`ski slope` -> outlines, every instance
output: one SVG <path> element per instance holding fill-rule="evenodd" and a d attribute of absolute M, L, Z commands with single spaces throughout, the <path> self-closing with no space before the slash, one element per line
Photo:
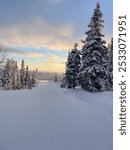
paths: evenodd
<path fill-rule="evenodd" d="M 112 119 L 112 92 L 108 92 L 92 94 L 82 90 L 78 89 L 75 90 L 61 89 L 58 84 L 46 82 L 42 82 L 38 87 L 31 90 L 11 91 L 0 91 L 0 150 L 112 150 Z"/>

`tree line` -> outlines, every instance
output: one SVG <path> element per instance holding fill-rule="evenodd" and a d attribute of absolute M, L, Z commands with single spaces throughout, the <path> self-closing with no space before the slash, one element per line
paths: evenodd
<path fill-rule="evenodd" d="M 30 70 L 29 72 L 29 68 L 27 64 L 25 68 L 25 64 L 23 59 L 22 61 L 20 70 L 18 67 L 17 62 L 18 61 L 16 61 L 12 59 L 7 59 L 3 53 L 1 51 L 0 56 L 2 57 L 1 61 L 0 65 L 1 63 L 0 72 L 0 89 L 7 90 L 14 90 L 27 89 L 31 89 L 31 88 L 36 86 L 36 82 L 37 68 L 36 71 L 31 72 Z"/>
<path fill-rule="evenodd" d="M 90 21 L 88 25 L 88 31 L 85 32 L 86 36 L 85 40 L 81 40 L 83 44 L 82 49 L 78 50 L 78 45 L 76 42 L 73 49 L 69 51 L 67 60 L 66 65 L 66 69 L 64 77 L 62 82 L 61 87 L 74 88 L 78 86 L 80 86 L 84 89 L 90 92 L 96 92 L 108 90 L 112 90 L 113 88 L 113 38 L 111 39 L 111 43 L 107 46 L 106 47 L 106 42 L 107 41 L 103 40 L 104 35 L 102 34 L 102 30 L 104 27 L 103 22 L 104 24 L 103 15 L 103 14 L 100 7 L 100 3 L 98 2 L 95 9 Z"/>

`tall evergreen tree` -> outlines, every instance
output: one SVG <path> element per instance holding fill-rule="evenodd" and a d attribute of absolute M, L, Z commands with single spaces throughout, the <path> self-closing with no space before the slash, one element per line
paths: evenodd
<path fill-rule="evenodd" d="M 12 80 L 11 71 L 12 71 L 11 68 L 12 70 L 11 65 L 11 61 L 8 59 L 3 70 L 2 75 L 1 81 L 1 85 L 4 90 L 12 90 Z"/>
<path fill-rule="evenodd" d="M 110 47 L 108 54 L 109 62 L 110 68 L 110 72 L 114 71 L 113 70 L 113 38 L 111 38 L 111 42 Z"/>
<path fill-rule="evenodd" d="M 6 63 L 7 57 L 4 47 L 0 46 L 0 71 L 1 69 L 4 65 Z"/>
<path fill-rule="evenodd" d="M 78 44 L 76 43 L 75 42 L 74 47 L 69 53 L 67 62 L 66 67 L 66 71 L 65 76 L 63 82 L 61 86 L 64 87 L 71 88 L 75 88 L 78 84 L 78 76 L 80 65 L 80 53 L 78 49 L 77 48 Z"/>
<path fill-rule="evenodd" d="M 15 90 L 16 90 L 16 86 L 17 76 L 16 70 L 17 68 L 17 62 L 12 59 L 10 62 L 11 64 L 11 75 L 12 85 L 12 89 Z"/>
<path fill-rule="evenodd" d="M 26 67 L 25 78 L 25 82 L 27 90 L 28 89 L 32 89 L 31 88 L 36 86 L 34 84 L 36 83 L 33 83 L 33 78 L 35 78 L 35 74 L 33 73 L 31 78 L 31 73 L 30 73 L 28 65 Z"/>
<path fill-rule="evenodd" d="M 20 73 L 18 69 L 18 66 L 16 64 L 16 89 L 19 90 L 21 89 L 20 77 Z"/>
<path fill-rule="evenodd" d="M 27 89 L 29 85 L 29 81 L 30 83 L 29 79 L 30 81 L 29 76 L 30 78 L 29 73 L 29 69 L 27 64 L 25 74 L 25 85 Z"/>
<path fill-rule="evenodd" d="M 112 90 L 113 88 L 113 38 L 111 38 L 111 41 L 110 46 L 108 50 L 108 63 L 109 77 L 109 81 L 108 79 L 109 85 L 108 83 L 109 87 L 108 85 L 108 90 Z"/>
<path fill-rule="evenodd" d="M 24 60 L 22 60 L 22 62 L 20 72 L 20 78 L 21 88 L 24 89 L 26 85 L 25 80 L 25 67 Z"/>
<path fill-rule="evenodd" d="M 87 36 L 85 40 L 86 41 L 82 41 L 84 44 L 82 48 L 82 64 L 80 70 L 80 75 L 79 73 L 80 79 L 80 83 L 82 87 L 88 91 L 93 92 L 101 91 L 105 90 L 106 86 L 106 79 L 108 78 L 107 65 L 107 49 L 105 45 L 103 44 L 107 43 L 101 38 L 105 36 L 102 34 L 103 22 L 103 14 L 100 9 L 100 3 L 98 2 L 95 9 L 89 25 L 88 24 L 89 30 L 85 33 Z"/>
<path fill-rule="evenodd" d="M 35 87 L 36 85 L 36 71 L 35 73 L 33 70 L 32 75 L 30 79 L 30 83 L 31 87 Z"/>

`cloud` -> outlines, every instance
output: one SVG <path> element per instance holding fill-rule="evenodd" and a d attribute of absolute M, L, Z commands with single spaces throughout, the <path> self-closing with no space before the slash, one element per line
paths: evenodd
<path fill-rule="evenodd" d="M 57 63 L 53 64 L 55 63 L 50 64 L 52 63 L 45 64 L 47 63 L 40 64 L 36 64 L 35 62 L 35 66 L 30 64 L 29 66 L 30 66 L 32 70 L 35 70 L 36 66 L 35 68 L 36 65 L 39 71 L 52 72 L 64 72 L 65 70 L 65 64 L 61 64 Z"/>
<path fill-rule="evenodd" d="M 1 0 L 0 11 L 0 41 L 8 45 L 19 45 L 24 46 L 39 47 L 48 49 L 57 50 L 63 49 L 64 50 L 72 48 L 73 43 L 80 39 L 80 38 L 84 33 L 86 29 L 86 25 L 91 21 L 89 20 L 96 3 L 96 0 L 90 1 L 92 0 L 84 1 L 77 1 L 77 3 L 73 0 L 17 0 Z M 105 20 L 106 24 L 105 28 L 111 33 L 112 27 L 112 0 L 108 1 L 101 0 L 102 6 L 104 10 L 104 14 L 107 19 Z"/>
<path fill-rule="evenodd" d="M 51 54 L 47 54 L 46 57 L 46 59 L 44 60 L 42 68 L 44 68 L 44 71 L 50 71 L 51 69 L 51 72 L 64 72 L 65 71 L 65 67 L 66 57 L 62 58 L 57 55 Z"/>
<path fill-rule="evenodd" d="M 41 67 L 41 65 L 38 65 L 38 68 L 45 71 L 48 71 L 51 72 L 49 71 L 54 72 L 64 72 L 65 70 L 65 66 L 66 58 L 61 58 L 60 56 L 52 54 L 48 54 L 47 53 L 46 58 L 43 62 Z"/>
<path fill-rule="evenodd" d="M 58 64 L 56 63 L 61 64 L 65 64 L 66 60 L 66 57 L 62 58 L 57 55 L 53 54 L 47 54 L 45 57 L 44 63 L 49 64 Z"/>
<path fill-rule="evenodd" d="M 31 51 L 30 53 L 28 49 L 26 49 L 26 52 L 24 48 L 22 51 L 22 48 L 18 49 L 20 48 L 14 49 L 16 48 L 5 48 L 7 52 L 11 57 L 16 58 L 17 58 L 19 66 L 20 66 L 19 62 L 21 59 L 21 57 L 23 58 L 27 61 L 24 61 L 30 66 L 31 70 L 33 70 L 37 67 L 39 68 L 37 69 L 41 71 L 58 72 L 64 72 L 65 70 L 66 55 L 64 56 L 60 56 L 60 55 L 57 51 L 57 54 L 53 54 L 53 51 L 48 53 L 43 53 L 35 52 Z M 19 56 L 20 56 L 20 57 L 16 57 Z M 37 58 L 38 56 L 38 60 Z"/>
<path fill-rule="evenodd" d="M 40 19 L 36 19 L 35 21 L 28 23 L 24 23 L 18 26 L 11 26 L 7 28 L 6 27 L 0 28 L 0 40 L 3 44 L 8 46 L 10 45 L 17 46 L 17 45 L 21 46 L 39 48 L 43 48 L 53 50 L 67 50 L 71 48 L 76 38 L 74 38 L 74 26 L 70 23 L 68 23 L 60 25 L 51 25 L 44 20 Z"/>
<path fill-rule="evenodd" d="M 44 53 L 43 59 L 37 59 L 34 61 L 30 63 L 30 61 L 26 59 L 27 64 L 29 64 L 30 68 L 33 70 L 35 70 L 36 66 L 37 67 L 39 71 L 54 72 L 63 72 L 65 71 L 65 67 L 66 57 L 62 57 L 57 54 L 56 55 L 51 53 L 49 53 L 45 55 Z"/>
<path fill-rule="evenodd" d="M 34 58 L 32 57 L 42 57 L 43 55 L 43 54 L 36 52 L 29 52 L 16 49 L 12 48 L 5 48 L 5 49 L 7 53 L 7 54 L 11 55 L 10 54 L 14 56 L 19 56 L 30 57 Z"/>

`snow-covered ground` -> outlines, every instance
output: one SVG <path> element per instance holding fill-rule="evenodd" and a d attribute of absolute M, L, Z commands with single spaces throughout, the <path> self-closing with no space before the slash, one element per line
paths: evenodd
<path fill-rule="evenodd" d="M 46 82 L 42 82 L 38 87 L 31 90 L 11 91 L 0 91 L 0 150 L 112 150 L 112 119 L 113 121 L 112 112 L 112 92 L 107 92 L 92 94 L 78 89 L 76 90 L 61 89 L 58 84 Z"/>

